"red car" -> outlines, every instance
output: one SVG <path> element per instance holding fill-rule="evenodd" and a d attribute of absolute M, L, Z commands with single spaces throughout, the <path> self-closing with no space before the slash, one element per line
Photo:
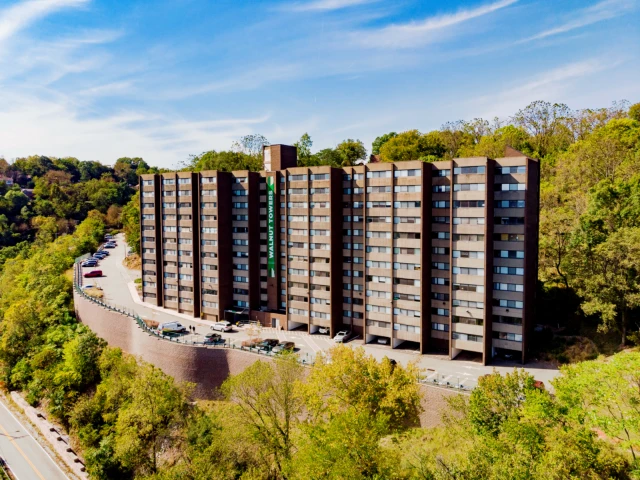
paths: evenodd
<path fill-rule="evenodd" d="M 103 275 L 101 270 L 93 270 L 89 272 L 88 272 L 83 275 L 85 278 L 98 277 L 102 277 L 102 275 Z"/>

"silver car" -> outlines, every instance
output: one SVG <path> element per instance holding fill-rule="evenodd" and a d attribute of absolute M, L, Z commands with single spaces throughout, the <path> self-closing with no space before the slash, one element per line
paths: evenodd
<path fill-rule="evenodd" d="M 347 331 L 339 331 L 334 338 L 335 343 L 343 343 L 350 339 L 351 337 L 351 332 Z"/>

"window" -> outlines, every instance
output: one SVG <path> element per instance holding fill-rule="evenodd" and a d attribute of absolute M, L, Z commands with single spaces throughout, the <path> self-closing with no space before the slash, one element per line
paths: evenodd
<path fill-rule="evenodd" d="M 232 221 L 247 221 L 249 220 L 249 216 L 248 215 L 244 215 L 236 214 L 237 215 L 232 215 Z"/>
<path fill-rule="evenodd" d="M 404 285 L 420 287 L 420 280 L 409 279 L 401 278 L 394 278 L 394 285 Z"/>
<path fill-rule="evenodd" d="M 390 193 L 391 191 L 391 187 L 389 186 L 370 186 L 372 187 L 367 187 L 367 193 Z M 354 206 L 355 208 L 355 203 Z"/>
<path fill-rule="evenodd" d="M 493 237 L 494 241 L 498 241 L 519 242 L 523 242 L 524 240 L 524 235 L 522 234 L 512 234 L 500 233 L 496 233 Z"/>
<path fill-rule="evenodd" d="M 193 252 L 188 250 L 179 250 L 178 253 L 181 256 L 192 256 L 193 254 Z"/>
<path fill-rule="evenodd" d="M 213 221 L 217 220 L 217 216 L 215 215 L 201 215 L 201 221 Z"/>
<path fill-rule="evenodd" d="M 391 223 L 391 217 L 385 216 L 368 216 L 366 219 L 368 224 L 369 223 Z"/>
<path fill-rule="evenodd" d="M 388 292 L 373 290 L 367 290 L 366 293 L 366 297 L 383 298 L 389 299 L 391 298 L 391 294 L 392 293 Z"/>
<path fill-rule="evenodd" d="M 307 193 L 307 189 L 305 188 L 292 188 L 288 189 L 288 194 L 291 195 L 306 195 Z"/>
<path fill-rule="evenodd" d="M 432 201 L 432 208 L 449 208 L 450 206 L 450 202 L 448 201 Z"/>
<path fill-rule="evenodd" d="M 505 183 L 501 184 L 495 184 L 493 188 L 497 191 L 522 191 L 526 190 L 526 185 L 523 183 Z"/>
<path fill-rule="evenodd" d="M 311 188 L 310 190 L 310 194 L 328 194 L 330 193 L 330 189 L 327 187 L 323 187 L 325 188 Z"/>
<path fill-rule="evenodd" d="M 400 315 L 419 318 L 420 316 L 420 311 L 401 308 L 394 307 L 393 311 L 394 315 Z"/>
<path fill-rule="evenodd" d="M 384 283 L 388 284 L 392 282 L 391 281 L 390 277 L 373 275 L 368 275 L 366 276 L 366 280 L 367 282 L 380 283 Z"/>
<path fill-rule="evenodd" d="M 502 299 L 493 299 L 493 306 L 495 306 L 505 308 L 509 308 L 522 309 L 523 307 L 523 301 L 510 300 Z"/>
<path fill-rule="evenodd" d="M 143 180 L 142 184 L 146 186 L 153 185 L 153 179 L 148 179 L 150 180 Z"/>
<path fill-rule="evenodd" d="M 500 201 L 495 201 L 494 206 L 496 208 L 524 208 L 525 206 L 525 200 L 498 200 Z"/>
<path fill-rule="evenodd" d="M 307 276 L 308 274 L 308 270 L 302 269 L 289 268 L 287 272 L 291 275 L 296 275 Z"/>
<path fill-rule="evenodd" d="M 370 201 L 366 202 L 366 207 L 369 208 L 390 208 L 391 206 L 391 202 L 389 201 Z"/>
<path fill-rule="evenodd" d="M 432 262 L 431 264 L 431 268 L 437 270 L 449 270 L 449 263 L 439 262 Z"/>
<path fill-rule="evenodd" d="M 449 326 L 448 324 L 436 323 L 435 322 L 431 324 L 431 328 L 432 330 L 448 332 L 449 330 Z"/>
<path fill-rule="evenodd" d="M 449 299 L 449 294 L 445 293 L 432 292 L 431 295 L 431 299 L 444 301 L 448 301 Z"/>
<path fill-rule="evenodd" d="M 311 202 L 310 204 L 310 208 L 330 208 L 330 202 Z"/>
<path fill-rule="evenodd" d="M 366 173 L 366 177 L 369 178 L 390 178 L 391 176 L 391 172 L 392 171 L 389 170 L 385 171 L 369 171 Z"/>
<path fill-rule="evenodd" d="M 480 251 L 466 251 L 454 250 L 453 253 L 453 258 L 468 258 L 483 259 L 484 257 L 484 252 Z"/>
<path fill-rule="evenodd" d="M 328 230 L 311 229 L 310 234 L 312 236 L 328 236 L 330 235 L 330 231 Z"/>
<path fill-rule="evenodd" d="M 233 276 L 233 281 L 236 282 L 244 283 L 248 283 L 248 277 L 242 276 Z"/>
<path fill-rule="evenodd" d="M 420 250 L 421 249 L 417 248 L 416 248 L 394 247 L 393 252 L 394 254 L 413 255 L 418 255 L 420 254 Z"/>
<path fill-rule="evenodd" d="M 454 175 L 465 174 L 485 174 L 485 166 L 471 166 L 469 167 L 458 167 L 454 168 Z"/>
<path fill-rule="evenodd" d="M 512 250 L 495 250 L 494 253 L 494 258 L 498 258 L 524 259 L 524 251 Z"/>
<path fill-rule="evenodd" d="M 192 192 L 189 190 L 179 190 L 178 192 L 178 196 L 191 196 Z"/>
<path fill-rule="evenodd" d="M 213 277 L 203 276 L 202 278 L 202 282 L 205 283 L 209 283 L 216 284 L 218 283 L 218 279 L 217 277 Z"/>
<path fill-rule="evenodd" d="M 450 222 L 450 217 L 446 216 L 436 216 L 432 218 L 432 222 L 434 223 L 445 224 L 449 224 Z"/>
<path fill-rule="evenodd" d="M 476 342 L 482 342 L 483 338 L 482 336 L 453 332 L 452 335 L 452 339 L 457 340 L 469 341 Z"/>
<path fill-rule="evenodd" d="M 434 185 L 432 188 L 432 192 L 437 193 L 445 193 L 450 192 L 450 185 Z"/>
<path fill-rule="evenodd" d="M 478 184 L 471 184 L 466 183 L 462 184 L 455 184 L 454 187 L 454 191 L 484 191 L 485 189 L 485 185 L 484 183 Z"/>
<path fill-rule="evenodd" d="M 201 229 L 201 233 L 206 233 L 213 234 L 217 233 L 217 227 L 202 227 Z"/>
<path fill-rule="evenodd" d="M 202 240 L 201 243 L 201 245 L 206 246 L 216 246 L 217 244 L 217 240 Z"/>
<path fill-rule="evenodd" d="M 153 220 L 155 219 L 155 215 L 153 214 L 143 214 L 142 217 L 143 220 Z"/>
<path fill-rule="evenodd" d="M 412 232 L 394 232 L 394 239 L 418 239 L 422 238 L 420 233 Z"/>
<path fill-rule="evenodd" d="M 524 217 L 495 217 L 495 224 L 498 225 L 524 225 Z"/>
<path fill-rule="evenodd" d="M 484 242 L 484 235 L 482 234 L 454 234 L 454 241 L 471 241 Z"/>
<path fill-rule="evenodd" d="M 394 173 L 394 177 L 398 178 L 407 177 L 420 177 L 421 175 L 421 170 L 419 169 L 411 169 L 407 170 L 396 170 Z"/>
<path fill-rule="evenodd" d="M 485 206 L 485 201 L 483 200 L 471 200 L 469 201 L 454 201 L 454 208 L 481 208 Z"/>
<path fill-rule="evenodd" d="M 391 267 L 391 262 L 381 261 L 375 261 L 367 260 L 366 262 L 366 266 L 372 268 L 383 268 L 390 269 Z"/>
<path fill-rule="evenodd" d="M 391 253 L 391 249 L 390 247 L 372 246 L 367 246 L 365 250 L 369 253 Z"/>
<path fill-rule="evenodd" d="M 391 307 L 387 307 L 375 305 L 367 304 L 366 307 L 366 311 L 370 312 L 386 314 L 391 314 Z"/>
<path fill-rule="evenodd" d="M 449 239 L 450 237 L 450 233 L 448 232 L 431 232 L 431 238 L 434 239 Z"/>
<path fill-rule="evenodd" d="M 310 178 L 312 181 L 315 180 L 329 180 L 330 178 L 330 174 L 326 173 L 322 174 L 311 174 Z"/>
<path fill-rule="evenodd" d="M 394 188 L 394 192 L 397 193 L 410 193 L 421 192 L 421 186 L 419 185 L 396 185 Z"/>
<path fill-rule="evenodd" d="M 399 208 L 420 208 L 421 206 L 421 202 L 419 201 L 395 201 L 394 204 L 394 208 L 398 209 Z"/>
<path fill-rule="evenodd" d="M 288 310 L 289 313 L 295 315 L 308 316 L 308 311 L 306 310 L 295 308 L 291 308 L 291 306 Z"/>
<path fill-rule="evenodd" d="M 208 196 L 217 196 L 217 190 L 213 189 L 207 189 L 201 191 L 201 196 L 205 197 Z"/>
<path fill-rule="evenodd" d="M 448 309 L 432 307 L 431 309 L 431 313 L 434 315 L 443 316 L 449 316 L 449 311 Z"/>
<path fill-rule="evenodd" d="M 232 204 L 232 208 L 244 208 L 244 209 L 248 208 L 248 202 L 233 202 Z"/>
<path fill-rule="evenodd" d="M 216 183 L 216 177 L 201 177 L 201 183 L 206 184 L 212 184 Z"/>
<path fill-rule="evenodd" d="M 307 176 L 306 174 L 303 174 L 299 175 L 290 175 L 289 177 L 289 181 L 305 181 L 307 180 Z"/>
<path fill-rule="evenodd" d="M 144 248 L 143 251 L 143 253 L 148 253 L 150 254 L 155 253 L 155 248 Z"/>
<path fill-rule="evenodd" d="M 328 223 L 330 221 L 330 217 L 328 216 L 317 216 L 313 215 L 310 217 L 310 221 L 313 222 L 324 222 Z M 306 219 L 306 215 L 304 218 Z"/>
<path fill-rule="evenodd" d="M 453 288 L 454 291 L 465 291 L 483 293 L 484 291 L 484 286 L 482 285 L 464 284 L 454 283 Z"/>
<path fill-rule="evenodd" d="M 519 292 L 523 292 L 525 287 L 521 284 L 501 283 L 500 283 L 494 283 L 494 290 L 506 291 Z"/>
<path fill-rule="evenodd" d="M 522 326 L 522 318 L 514 317 L 510 317 L 498 315 L 493 315 L 493 322 L 495 323 L 510 324 L 508 325 Z"/>
<path fill-rule="evenodd" d="M 163 185 L 174 185 L 175 183 L 175 179 L 173 179 L 163 178 Z"/>
<path fill-rule="evenodd" d="M 177 251 L 176 250 L 172 250 L 167 249 L 163 250 L 163 254 L 166 255 L 177 255 Z"/>
<path fill-rule="evenodd" d="M 484 303 L 482 302 L 453 299 L 452 304 L 452 306 L 456 306 L 469 308 L 484 309 Z"/>
<path fill-rule="evenodd" d="M 401 217 L 398 216 L 394 217 L 394 224 L 408 223 L 413 224 L 418 224 L 422 223 L 420 217 Z"/>
<path fill-rule="evenodd" d="M 456 225 L 461 225 L 459 224 L 468 225 L 484 225 L 486 220 L 482 217 L 454 217 L 453 220 L 453 224 Z"/>
<path fill-rule="evenodd" d="M 143 197 L 154 197 L 154 191 L 143 191 L 142 194 Z"/>
<path fill-rule="evenodd" d="M 513 333 L 501 332 L 494 331 L 493 334 L 493 338 L 495 339 L 513 341 L 518 342 L 522 342 L 522 335 Z"/>
<path fill-rule="evenodd" d="M 451 172 L 450 169 L 444 169 L 440 170 L 437 170 L 435 176 L 438 177 L 445 177 L 450 176 Z"/>
<path fill-rule="evenodd" d="M 496 167 L 495 172 L 497 175 L 504 174 L 522 174 L 526 173 L 526 166 L 504 166 L 500 167 Z"/>
<path fill-rule="evenodd" d="M 234 189 L 236 190 L 232 190 L 232 195 L 235 196 L 248 196 L 248 190 L 240 189 Z"/>
<path fill-rule="evenodd" d="M 484 269 L 482 268 L 476 268 L 458 267 L 454 266 L 452 270 L 453 274 L 472 275 L 484 276 Z"/>

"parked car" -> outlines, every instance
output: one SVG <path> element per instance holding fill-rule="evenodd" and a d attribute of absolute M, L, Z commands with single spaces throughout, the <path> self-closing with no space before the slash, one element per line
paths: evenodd
<path fill-rule="evenodd" d="M 329 334 L 330 332 L 330 331 L 329 327 L 320 327 L 318 331 L 321 334 Z"/>
<path fill-rule="evenodd" d="M 279 340 L 275 339 L 266 339 L 257 345 L 258 350 L 269 351 L 279 344 Z"/>
<path fill-rule="evenodd" d="M 233 330 L 233 328 L 230 322 L 226 321 L 221 321 L 219 322 L 215 322 L 211 327 L 212 330 L 220 331 L 224 332 L 228 332 Z"/>
<path fill-rule="evenodd" d="M 295 343 L 288 341 L 284 341 L 286 342 L 281 342 L 276 345 L 273 349 L 273 353 L 280 353 L 286 351 L 293 351 L 295 347 Z"/>
<path fill-rule="evenodd" d="M 385 337 L 378 337 L 377 339 L 377 343 L 383 345 L 388 345 L 389 343 L 389 338 Z"/>
<path fill-rule="evenodd" d="M 350 339 L 352 337 L 352 333 L 349 331 L 340 331 L 335 335 L 334 340 L 337 343 L 343 343 Z"/>
<path fill-rule="evenodd" d="M 88 272 L 83 275 L 85 278 L 102 277 L 103 275 L 103 274 L 101 270 L 93 270 Z"/>
<path fill-rule="evenodd" d="M 96 252 L 93 256 L 93 258 L 100 260 L 105 258 L 107 256 L 100 252 Z"/>
<path fill-rule="evenodd" d="M 204 342 L 206 344 L 214 344 L 223 341 L 222 337 L 220 334 L 216 333 L 209 333 L 205 335 Z"/>
<path fill-rule="evenodd" d="M 183 333 L 187 331 L 186 327 L 184 327 L 181 323 L 177 322 L 167 322 L 159 325 L 157 330 L 163 333 Z"/>
<path fill-rule="evenodd" d="M 105 234 L 104 238 L 106 239 L 110 239 L 114 237 L 110 234 Z"/>
<path fill-rule="evenodd" d="M 98 265 L 98 261 L 94 259 L 90 259 L 85 261 L 80 265 L 83 267 L 94 267 Z"/>

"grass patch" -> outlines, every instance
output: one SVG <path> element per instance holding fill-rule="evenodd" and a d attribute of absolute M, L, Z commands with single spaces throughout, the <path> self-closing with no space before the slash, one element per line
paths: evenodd
<path fill-rule="evenodd" d="M 123 260 L 123 265 L 129 269 L 136 270 L 140 270 L 141 268 L 141 259 L 139 255 L 137 254 L 132 254 L 128 256 Z"/>
<path fill-rule="evenodd" d="M 84 292 L 88 295 L 95 298 L 100 298 L 100 299 L 104 298 L 104 294 L 102 290 L 95 288 L 88 288 L 90 289 L 85 289 Z"/>

